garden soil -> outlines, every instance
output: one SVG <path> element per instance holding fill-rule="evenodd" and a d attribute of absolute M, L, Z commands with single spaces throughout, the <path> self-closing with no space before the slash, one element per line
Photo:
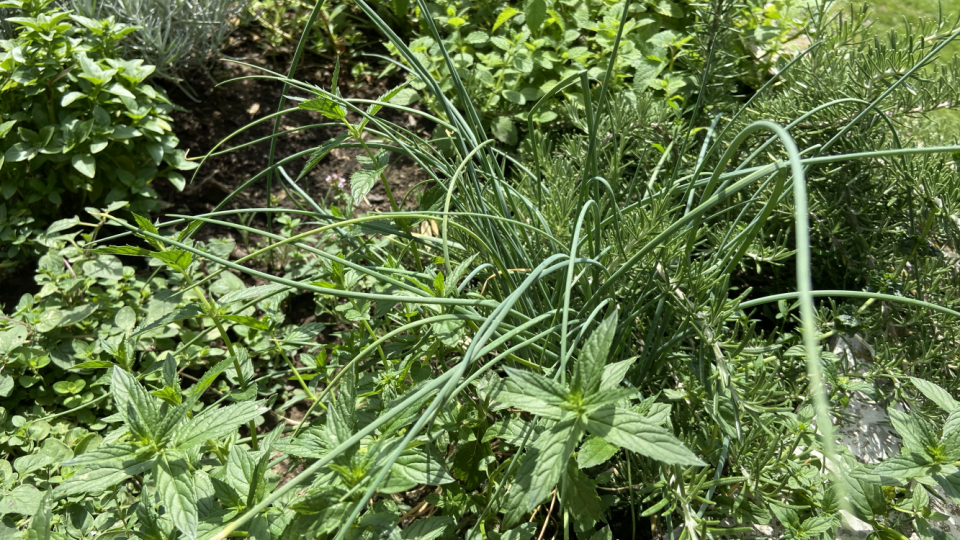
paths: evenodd
<path fill-rule="evenodd" d="M 172 101 L 182 108 L 173 114 L 175 132 L 189 157 L 196 158 L 204 155 L 229 136 L 276 111 L 282 95 L 283 84 L 258 67 L 281 73 L 289 70 L 289 56 L 278 59 L 265 55 L 255 34 L 242 29 L 232 36 L 224 55 L 237 61 L 223 60 L 211 74 L 197 72 L 187 81 L 188 91 L 195 94 L 196 102 L 178 84 L 161 82 Z M 166 213 L 198 214 L 208 212 L 250 178 L 268 167 L 270 142 L 264 141 L 207 160 L 181 193 L 163 179 L 155 188 L 167 204 Z M 298 185 L 318 202 L 326 198 L 331 187 L 325 179 L 335 174 L 348 179 L 359 166 L 355 158 L 361 150 L 337 149 L 320 162 Z M 375 100 L 404 81 L 402 75 L 383 78 L 367 75 L 355 78 L 350 75 L 350 64 L 341 67 L 338 87 L 344 97 Z M 345 131 L 343 127 L 330 126 L 295 131 L 278 139 L 275 160 L 317 147 Z M 411 160 L 393 156 L 387 172 L 392 192 L 399 201 L 426 176 Z M 294 75 L 298 80 L 329 89 L 335 64 L 328 59 L 306 53 Z M 266 180 L 261 179 L 235 197 L 226 208 L 252 208 L 268 206 Z M 268 119 L 250 127 L 231 139 L 217 150 L 227 149 L 270 136 L 275 120 Z M 427 137 L 432 126 L 412 115 L 383 108 L 379 115 Z M 297 110 L 282 117 L 281 132 L 309 125 L 332 122 L 316 113 Z M 383 186 L 377 183 L 356 211 L 361 213 L 373 210 L 386 211 L 390 209 Z M 272 187 L 273 207 L 296 207 L 275 176 Z M 284 169 L 291 177 L 297 178 L 306 162 L 305 158 Z M 228 229 L 211 228 L 199 238 L 234 234 Z M 290 89 L 287 96 L 310 97 L 304 92 Z M 265 226 L 265 217 L 259 216 L 254 225 Z M 415 197 L 410 196 L 406 206 L 414 206 Z M 295 102 L 288 100 L 285 108 L 295 108 Z"/>

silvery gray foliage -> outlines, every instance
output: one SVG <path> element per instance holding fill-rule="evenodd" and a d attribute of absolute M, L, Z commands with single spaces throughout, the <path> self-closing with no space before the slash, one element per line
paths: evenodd
<path fill-rule="evenodd" d="M 86 17 L 97 18 L 115 17 L 119 22 L 140 27 L 124 40 L 128 56 L 144 59 L 146 63 L 157 66 L 157 75 L 181 83 L 184 70 L 193 67 L 208 68 L 219 56 L 220 46 L 226 38 L 238 25 L 240 15 L 249 0 L 60 0 L 64 7 Z"/>

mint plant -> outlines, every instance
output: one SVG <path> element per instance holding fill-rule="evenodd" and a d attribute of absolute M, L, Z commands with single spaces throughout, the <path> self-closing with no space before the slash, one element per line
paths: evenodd
<path fill-rule="evenodd" d="M 420 15 L 434 18 L 434 22 L 421 22 L 422 35 L 408 44 L 431 77 L 436 79 L 447 96 L 459 104 L 450 69 L 455 69 L 464 90 L 484 119 L 484 125 L 497 140 L 515 147 L 528 122 L 547 124 L 569 115 L 566 108 L 580 109 L 585 107 L 580 87 L 567 85 L 583 70 L 594 81 L 605 77 L 611 62 L 609 87 L 613 92 L 630 88 L 639 95 L 651 91 L 677 108 L 694 92 L 694 74 L 705 61 L 705 52 L 696 41 L 697 18 L 709 16 L 699 12 L 694 2 L 673 1 L 618 2 L 551 0 L 527 0 L 520 9 L 509 3 L 438 2 Z M 795 38 L 806 22 L 801 8 L 789 0 L 755 6 L 752 2 L 723 8 L 735 12 L 731 23 L 743 27 L 742 38 L 723 42 L 729 56 L 747 55 L 750 49 L 762 51 L 757 62 L 734 61 L 738 68 L 747 70 L 752 84 L 761 85 L 774 57 L 791 54 L 782 44 Z M 421 98 L 436 115 L 445 111 L 424 82 L 411 75 L 412 90 L 398 96 L 398 102 L 405 103 Z M 629 6 L 628 19 L 617 39 L 622 11 Z M 533 105 L 549 93 L 550 99 L 534 112 Z M 440 34 L 439 41 L 428 29 L 435 24 Z"/>
<path fill-rule="evenodd" d="M 581 468 L 596 465 L 594 453 L 605 452 L 608 457 L 620 447 L 668 464 L 699 466 L 706 465 L 671 433 L 646 416 L 619 406 L 623 402 L 629 402 L 632 392 L 618 386 L 634 360 L 606 363 L 616 329 L 618 315 L 614 313 L 602 322 L 585 342 L 578 358 L 574 363 L 569 385 L 564 385 L 552 379 L 530 372 L 508 368 L 502 391 L 495 393 L 495 399 L 507 405 L 552 421 L 553 426 L 537 435 L 516 475 L 513 488 L 504 504 L 509 509 L 502 524 L 508 528 L 546 499 L 562 477 L 561 501 L 576 497 L 579 503 L 590 501 L 592 508 L 575 506 L 570 509 L 596 519 L 601 519 L 598 496 L 579 478 L 578 468 L 568 469 L 572 455 L 585 434 L 591 434 L 590 444 L 582 445 L 580 453 L 592 456 L 580 460 Z"/>

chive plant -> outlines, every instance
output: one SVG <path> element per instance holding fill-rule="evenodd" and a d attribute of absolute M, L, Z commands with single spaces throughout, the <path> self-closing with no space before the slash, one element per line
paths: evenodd
<path fill-rule="evenodd" d="M 139 527 L 162 532 L 152 537 L 356 538 L 373 533 L 413 538 L 614 537 L 636 536 L 647 519 L 661 535 L 682 538 L 740 534 L 776 518 L 789 538 L 835 537 L 844 509 L 886 534 L 905 523 L 923 535 L 932 534 L 923 505 L 927 485 L 939 484 L 953 498 L 959 445 L 953 423 L 956 403 L 942 387 L 894 368 L 876 376 L 895 382 L 917 407 L 929 400 L 941 408 L 933 415 L 891 412 L 894 426 L 904 439 L 904 455 L 875 468 L 858 463 L 836 440 L 834 422 L 844 381 L 822 341 L 839 332 L 824 301 L 865 300 L 858 313 L 884 309 L 943 324 L 960 314 L 906 288 L 883 292 L 814 288 L 812 213 L 829 203 L 811 180 L 863 163 L 913 163 L 958 151 L 959 147 L 879 144 L 848 148 L 858 130 L 896 130 L 882 113 L 891 99 L 903 110 L 925 67 L 958 32 L 899 57 L 910 66 L 885 72 L 883 90 L 862 99 L 838 98 L 802 111 L 785 123 L 756 115 L 776 100 L 797 71 L 814 73 L 831 49 L 848 45 L 854 34 L 846 22 L 831 22 L 825 5 L 812 12 L 819 40 L 724 121 L 704 120 L 672 109 L 645 96 L 633 99 L 609 92 L 603 81 L 583 72 L 564 79 L 540 100 L 565 91 L 583 105 L 569 114 L 584 133 L 558 140 L 531 129 L 523 155 L 506 154 L 491 140 L 444 50 L 460 109 L 455 108 L 415 55 L 364 0 L 356 2 L 397 49 L 411 73 L 431 91 L 444 113 L 438 117 L 389 102 L 393 92 L 376 101 L 344 98 L 336 87 L 320 88 L 275 72 L 261 75 L 287 87 L 299 106 L 275 113 L 307 108 L 344 127 L 345 133 L 316 149 L 273 162 L 211 212 L 158 224 L 113 219 L 151 247 L 99 247 L 100 252 L 151 257 L 174 267 L 199 257 L 223 271 L 238 271 L 268 281 L 249 295 L 291 290 L 316 295 L 318 306 L 345 324 L 338 343 L 306 378 L 287 356 L 288 372 L 308 397 L 309 409 L 297 427 L 203 443 L 198 432 L 218 417 L 233 430 L 271 405 L 247 389 L 255 374 L 246 352 L 236 346 L 191 389 L 181 393 L 175 368 L 164 366 L 164 383 L 181 403 L 163 403 L 126 372 L 114 367 L 115 400 L 129 433 L 67 463 L 80 470 L 46 499 L 98 491 L 137 478 Z M 392 211 L 350 216 L 311 197 L 300 181 L 334 148 L 359 149 L 360 168 L 350 179 L 354 201 L 380 182 L 389 194 L 388 160 L 410 158 L 430 177 L 415 210 L 405 210 L 391 197 Z M 234 262 L 195 247 L 190 237 L 208 223 L 267 238 L 263 247 Z M 267 177 L 281 183 L 300 208 L 225 209 L 233 195 Z M 322 262 L 310 275 L 284 275 L 245 263 L 291 247 Z M 786 291 L 763 296 L 737 284 L 752 266 L 790 263 Z M 231 368 L 240 387 L 228 399 L 237 402 L 183 419 L 215 377 Z M 447 149 L 377 115 L 384 107 L 418 115 L 444 128 Z M 303 227 L 287 236 L 253 228 L 242 214 L 296 214 Z M 177 311 L 165 319 L 237 316 L 215 298 L 203 298 L 198 309 Z M 704 57 L 700 90 L 706 96 L 715 67 L 709 48 L 723 46 L 719 26 Z M 283 459 L 303 466 L 280 483 L 267 472 Z M 614 65 L 627 18 L 624 4 L 610 66 Z M 298 177 L 287 171 L 304 156 L 309 162 Z M 435 223 L 438 234 L 420 234 L 422 223 Z M 903 340 L 894 333 L 884 337 L 896 349 Z M 49 533 L 43 511 L 33 520 Z M 888 517 L 890 507 L 906 513 L 904 519 Z M 777 317 L 757 315 L 776 305 Z M 216 450 L 215 464 L 202 459 Z"/>

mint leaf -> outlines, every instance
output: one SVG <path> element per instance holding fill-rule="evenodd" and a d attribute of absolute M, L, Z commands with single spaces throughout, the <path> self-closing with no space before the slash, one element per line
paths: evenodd
<path fill-rule="evenodd" d="M 960 504 L 960 472 L 959 472 L 948 475 L 938 475 L 934 478 L 948 496 L 952 499 L 954 503 Z"/>
<path fill-rule="evenodd" d="M 510 6 L 507 6 L 499 13 L 491 32 L 496 32 L 497 29 L 511 18 L 516 15 L 521 13 L 520 11 Z"/>
<path fill-rule="evenodd" d="M 180 308 L 135 329 L 131 337 L 135 337 L 158 328 L 162 328 L 174 322 L 182 320 L 191 319 L 202 314 L 202 310 L 195 304 L 190 304 Z"/>
<path fill-rule="evenodd" d="M 525 22 L 528 28 L 535 31 L 540 29 L 546 19 L 547 7 L 544 0 L 532 0 L 527 3 L 524 10 L 526 15 Z"/>
<path fill-rule="evenodd" d="M 192 419 L 175 437 L 174 447 L 181 449 L 187 449 L 201 444 L 207 440 L 220 438 L 233 432 L 239 426 L 262 415 L 267 412 L 262 403 L 249 401 L 234 404 L 224 407 L 213 407 L 206 409 Z"/>
<path fill-rule="evenodd" d="M 400 536 L 402 540 L 435 540 L 444 535 L 448 528 L 454 527 L 457 523 L 453 516 L 446 515 L 442 516 L 433 516 L 422 519 L 418 519 L 414 521 L 402 531 Z"/>
<path fill-rule="evenodd" d="M 948 437 L 954 433 L 958 432 L 958 428 L 960 428 L 960 410 L 956 410 L 951 412 L 946 421 L 943 427 L 942 431 L 943 437 Z"/>
<path fill-rule="evenodd" d="M 909 377 L 911 381 L 925 397 L 936 404 L 947 413 L 951 413 L 960 408 L 960 404 L 945 390 L 939 386 L 931 382 L 915 377 Z"/>
<path fill-rule="evenodd" d="M 159 236 L 160 234 L 158 230 L 152 222 L 148 219 L 133 212 L 133 216 L 139 228 L 146 232 Z M 140 236 L 156 249 L 161 251 L 165 248 L 163 242 L 147 236 Z"/>
<path fill-rule="evenodd" d="M 427 454 L 418 450 L 409 450 L 402 454 L 391 468 L 391 472 L 395 472 L 419 484 L 438 486 L 456 481 L 447 471 L 443 463 Z"/>
<path fill-rule="evenodd" d="M 186 462 L 180 458 L 172 460 L 164 456 L 158 461 L 155 473 L 157 491 L 169 517 L 177 528 L 189 539 L 195 540 L 197 536 L 198 521 L 197 494 L 194 476 Z"/>
<path fill-rule="evenodd" d="M 344 120 L 346 116 L 346 112 L 333 100 L 325 96 L 318 96 L 314 98 L 303 102 L 299 104 L 299 109 L 309 110 L 318 112 L 325 117 L 332 120 Z"/>
<path fill-rule="evenodd" d="M 100 447 L 95 450 L 78 455 L 64 462 L 62 466 L 91 466 L 114 465 L 118 462 L 136 458 L 136 453 L 139 447 L 132 443 L 117 443 L 112 445 L 108 445 Z"/>
<path fill-rule="evenodd" d="M 289 288 L 288 286 L 280 284 L 267 284 L 229 292 L 223 296 L 218 300 L 218 304 L 222 307 L 241 301 L 248 300 L 265 296 L 270 295 Z"/>
<path fill-rule="evenodd" d="M 618 447 L 607 442 L 603 439 L 595 436 L 590 436 L 582 445 L 577 456 L 577 463 L 580 469 L 588 468 L 599 465 L 605 462 L 619 451 Z"/>
<path fill-rule="evenodd" d="M 160 252 L 152 252 L 148 255 L 163 262 L 172 268 L 182 273 L 186 274 L 189 267 L 192 262 L 192 254 L 188 251 L 177 249 Z"/>
<path fill-rule="evenodd" d="M 368 169 L 360 168 L 351 175 L 350 182 L 351 194 L 354 204 L 359 204 L 372 188 L 375 184 L 381 171 L 380 169 Z"/>
<path fill-rule="evenodd" d="M 88 466 L 83 472 L 75 474 L 65 479 L 54 491 L 55 495 L 59 498 L 87 493 L 96 494 L 109 489 L 132 476 L 141 474 L 151 469 L 154 465 L 154 460 L 141 457 L 134 457 L 125 461 L 111 465 L 98 466 L 98 465 Z"/>
<path fill-rule="evenodd" d="M 502 390 L 494 392 L 493 398 L 502 403 L 541 416 L 552 419 L 559 419 L 562 411 L 560 407 L 567 399 L 567 391 L 558 383 L 541 375 L 511 368 L 506 368 L 508 376 L 502 383 Z"/>
<path fill-rule="evenodd" d="M 888 414 L 891 424 L 901 437 L 905 447 L 912 451 L 927 455 L 927 450 L 928 446 L 935 445 L 939 442 L 937 437 L 935 437 L 923 419 L 912 413 L 906 413 L 890 407 L 888 410 Z"/>
<path fill-rule="evenodd" d="M 223 480 L 233 488 L 240 494 L 247 495 L 251 494 L 251 487 L 256 484 L 256 475 L 259 461 L 263 454 L 247 452 L 244 448 L 235 445 L 230 451 L 224 471 L 224 475 Z"/>
<path fill-rule="evenodd" d="M 873 474 L 902 480 L 906 480 L 912 478 L 926 476 L 930 474 L 930 460 L 925 456 L 911 452 L 888 459 L 880 464 L 873 470 Z"/>
<path fill-rule="evenodd" d="M 589 396 L 598 390 L 603 375 L 607 357 L 615 334 L 619 314 L 615 310 L 598 326 L 586 341 L 582 347 L 574 367 L 574 374 L 572 386 L 575 391 L 580 391 L 582 395 Z"/>
<path fill-rule="evenodd" d="M 117 410 L 132 433 L 144 441 L 153 441 L 155 437 L 153 430 L 159 420 L 159 413 L 157 406 L 156 399 L 147 392 L 133 376 L 118 366 L 114 366 L 111 381 L 111 390 Z"/>
<path fill-rule="evenodd" d="M 620 384 L 635 361 L 636 357 L 606 365 L 604 368 L 599 387 L 599 391 L 607 391 L 616 389 Z"/>
<path fill-rule="evenodd" d="M 587 431 L 615 445 L 669 464 L 704 466 L 705 464 L 683 445 L 681 441 L 665 429 L 655 424 L 645 417 L 634 412 L 609 406 L 605 406 L 589 414 L 586 424 Z"/>
<path fill-rule="evenodd" d="M 568 500 L 564 501 L 565 508 L 569 508 L 572 514 L 582 519 L 587 519 L 599 522 L 602 518 L 602 511 L 600 501 L 594 482 L 571 461 L 567 465 L 566 471 L 567 479 L 566 491 Z"/>
<path fill-rule="evenodd" d="M 525 456 L 515 479 L 515 487 L 511 489 L 510 496 L 524 497 L 519 506 L 526 511 L 531 510 L 549 496 L 559 479 L 580 437 L 580 429 L 576 419 L 568 419 L 558 423 L 551 429 L 540 436 Z"/>
<path fill-rule="evenodd" d="M 486 429 L 482 438 L 481 442 L 485 443 L 495 439 L 498 439 L 505 443 L 518 446 L 524 441 L 531 442 L 536 439 L 538 431 L 533 423 L 524 420 L 518 416 L 510 416 L 496 423 L 492 426 Z"/>

